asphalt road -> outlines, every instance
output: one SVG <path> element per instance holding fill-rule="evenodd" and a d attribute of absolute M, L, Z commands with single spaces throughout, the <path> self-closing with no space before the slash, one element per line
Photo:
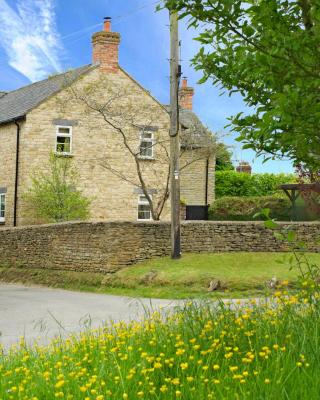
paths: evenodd
<path fill-rule="evenodd" d="M 51 338 L 60 335 L 64 337 L 88 328 L 95 328 L 107 322 L 123 320 L 127 321 L 140 318 L 144 315 L 146 309 L 159 309 L 159 307 L 173 307 L 179 303 L 168 300 L 158 300 L 136 299 L 108 295 L 76 292 L 38 287 L 26 287 L 19 285 L 0 284 L 0 342 L 5 349 L 18 342 L 22 335 L 28 344 L 32 344 L 36 338 L 43 344 L 47 343 Z"/>

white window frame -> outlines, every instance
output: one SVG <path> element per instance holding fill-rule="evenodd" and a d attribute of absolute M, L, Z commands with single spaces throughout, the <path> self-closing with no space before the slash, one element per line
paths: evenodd
<path fill-rule="evenodd" d="M 4 203 L 4 214 L 3 218 L 0 214 L 0 223 L 1 223 L 5 222 L 6 208 L 6 193 L 0 193 L 0 211 L 1 209 L 1 205 L 3 201 Z"/>
<path fill-rule="evenodd" d="M 73 127 L 71 126 L 57 125 L 56 128 L 56 135 L 55 148 L 55 152 L 56 154 L 65 155 L 71 155 L 72 153 L 72 147 L 73 131 Z M 63 152 L 58 150 L 58 137 L 63 137 L 70 138 L 70 151 L 68 152 Z M 60 128 L 65 129 L 69 129 L 69 133 L 68 134 L 64 133 L 60 133 L 59 130 Z"/>
<path fill-rule="evenodd" d="M 150 130 L 147 129 L 143 129 L 140 133 L 139 152 L 139 158 L 143 159 L 147 159 L 151 160 L 154 159 L 154 145 L 155 141 L 154 136 L 154 131 Z M 146 156 L 141 154 L 141 146 L 142 142 L 145 142 L 150 143 L 151 154 L 150 156 Z M 151 134 L 151 138 L 146 138 L 145 139 L 144 134 Z"/>
<path fill-rule="evenodd" d="M 151 209 L 150 205 L 145 195 L 143 194 L 139 194 L 138 197 L 137 218 L 137 220 L 140 221 L 151 221 L 153 220 L 152 216 Z M 144 219 L 139 218 L 139 206 L 141 205 L 146 205 L 150 207 L 150 218 L 142 218 Z M 145 200 L 141 200 L 142 197 L 146 199 Z M 153 198 L 151 197 L 153 196 L 149 195 L 151 199 Z"/>

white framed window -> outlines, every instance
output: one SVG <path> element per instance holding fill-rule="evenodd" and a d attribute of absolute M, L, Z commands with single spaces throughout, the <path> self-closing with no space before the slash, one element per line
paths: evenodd
<path fill-rule="evenodd" d="M 5 202 L 6 198 L 6 195 L 4 194 L 0 194 L 0 222 L 5 222 L 5 216 L 6 200 Z"/>
<path fill-rule="evenodd" d="M 56 129 L 56 153 L 64 154 L 68 155 L 71 154 L 72 150 L 72 126 L 57 126 Z"/>
<path fill-rule="evenodd" d="M 144 129 L 140 134 L 139 157 L 145 159 L 153 159 L 154 157 L 154 132 L 146 129 Z"/>
<path fill-rule="evenodd" d="M 152 220 L 152 217 L 150 205 L 145 195 L 139 195 L 138 198 L 138 220 Z"/>

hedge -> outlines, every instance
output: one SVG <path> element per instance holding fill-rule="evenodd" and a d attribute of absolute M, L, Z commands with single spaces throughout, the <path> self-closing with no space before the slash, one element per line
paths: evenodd
<path fill-rule="evenodd" d="M 217 199 L 226 196 L 234 196 L 238 197 L 247 196 L 269 196 L 279 192 L 278 187 L 282 184 L 296 182 L 296 177 L 292 174 L 255 174 L 251 175 L 244 173 L 238 173 L 234 171 L 217 171 L 216 176 L 215 191 Z"/>
<path fill-rule="evenodd" d="M 245 221 L 258 220 L 263 218 L 253 218 L 254 215 L 258 213 L 263 209 L 267 208 L 270 209 L 270 216 L 278 220 L 287 221 L 291 219 L 291 204 L 289 199 L 283 197 L 267 196 L 263 197 L 259 196 L 253 197 L 223 197 L 215 201 L 211 206 L 209 210 L 209 220 L 224 220 Z"/>

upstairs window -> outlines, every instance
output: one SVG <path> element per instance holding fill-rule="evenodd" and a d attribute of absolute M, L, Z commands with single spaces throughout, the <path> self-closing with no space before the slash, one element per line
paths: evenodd
<path fill-rule="evenodd" d="M 140 148 L 139 152 L 140 158 L 149 159 L 153 159 L 154 157 L 154 134 L 152 131 L 144 130 L 140 133 Z"/>
<path fill-rule="evenodd" d="M 5 201 L 6 195 L 4 194 L 0 194 L 0 222 L 5 222 Z"/>
<path fill-rule="evenodd" d="M 56 137 L 56 152 L 62 154 L 67 154 L 65 155 L 71 154 L 72 146 L 72 127 L 70 126 L 57 126 Z"/>
<path fill-rule="evenodd" d="M 150 205 L 145 195 L 139 195 L 138 200 L 138 220 L 152 220 L 151 210 Z"/>

